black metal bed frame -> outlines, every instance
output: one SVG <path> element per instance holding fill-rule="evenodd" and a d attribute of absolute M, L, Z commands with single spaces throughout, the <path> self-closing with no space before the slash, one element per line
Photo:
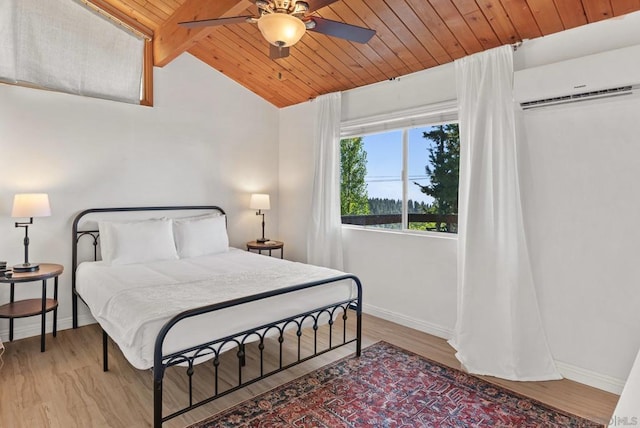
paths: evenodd
<path fill-rule="evenodd" d="M 335 349 L 356 342 L 356 356 L 360 356 L 362 347 L 362 286 L 359 278 L 349 273 L 337 277 L 296 285 L 215 304 L 200 307 L 185 311 L 175 316 L 164 325 L 156 338 L 154 352 L 153 380 L 154 402 L 154 428 L 160 428 L 164 422 L 279 372 Z M 343 280 L 352 280 L 357 289 L 357 296 L 349 299 L 337 302 L 221 338 L 214 338 L 209 342 L 192 346 L 186 349 L 164 355 L 163 346 L 166 336 L 176 324 L 186 319 L 256 301 L 286 294 Z M 224 215 L 224 210 L 217 206 L 165 206 L 159 207 L 96 208 L 83 211 L 74 218 L 72 229 L 72 282 L 73 328 L 78 328 L 78 298 L 83 299 L 76 291 L 76 270 L 78 266 L 78 243 L 83 236 L 91 236 L 93 241 L 93 259 L 98 260 L 99 231 L 97 229 L 79 230 L 80 219 L 89 214 L 97 213 L 156 211 L 191 211 L 198 210 L 217 211 Z M 164 417 L 162 409 L 164 375 L 168 368 L 177 365 L 186 365 L 186 374 L 188 378 L 188 405 Z M 214 371 L 213 394 L 194 403 L 193 394 L 193 378 L 196 360 L 204 358 L 212 362 Z M 219 367 L 221 354 L 230 348 L 237 349 L 236 354 L 238 361 L 237 384 L 223 391 L 219 390 Z M 258 376 L 243 381 L 243 369 L 246 363 L 245 345 L 250 342 L 258 342 L 260 370 Z M 276 368 L 265 371 L 264 357 L 265 341 L 267 337 L 276 337 L 279 344 L 279 362 Z M 294 329 L 297 340 L 297 358 L 292 362 L 287 364 L 283 363 L 283 347 L 285 330 Z M 313 332 L 313 353 L 303 357 L 301 352 L 302 330 L 305 325 L 311 325 Z M 321 317 L 327 316 L 329 346 L 318 350 L 318 330 Z M 347 324 L 349 310 L 356 310 L 356 328 L 355 337 L 347 337 Z M 108 335 L 103 329 L 103 370 L 108 371 Z M 342 321 L 342 337 L 334 344 L 334 324 L 340 317 Z"/>

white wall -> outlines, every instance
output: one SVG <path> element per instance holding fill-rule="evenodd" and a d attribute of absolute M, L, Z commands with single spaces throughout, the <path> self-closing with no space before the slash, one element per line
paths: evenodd
<path fill-rule="evenodd" d="M 601 103 L 527 113 L 524 125 L 526 139 L 522 140 L 524 212 L 543 318 L 552 352 L 565 376 L 619 393 L 640 344 L 640 319 L 636 243 L 640 237 L 640 203 L 632 192 L 640 170 L 640 105 L 637 98 L 620 103 Z M 448 336 L 454 327 L 456 307 L 456 241 L 452 239 L 404 235 L 343 227 L 346 269 L 362 277 L 365 290 L 365 311 L 444 337 Z M 282 235 L 295 242 L 287 255 L 305 261 L 308 203 L 295 204 L 289 197 L 307 201 L 312 187 L 311 156 L 315 108 L 312 101 L 281 110 L 280 181 L 282 200 L 279 222 Z M 449 64 L 412 75 L 343 93 L 342 118 L 347 120 L 454 99 L 456 95 L 453 65 Z M 527 42 L 515 54 L 516 69 L 527 68 L 636 44 L 640 39 L 640 12 Z"/>
<path fill-rule="evenodd" d="M 456 99 L 455 79 L 452 79 L 454 71 L 453 62 L 441 66 L 371 85 L 351 90 L 343 93 L 342 101 L 342 117 L 344 121 L 373 116 L 399 110 L 404 110 Z"/>
<path fill-rule="evenodd" d="M 278 216 L 278 109 L 186 53 L 164 68 L 155 70 L 155 107 L 151 108 L 83 97 L 5 85 L 0 85 L 0 143 L 2 162 L 0 170 L 0 259 L 13 264 L 22 262 L 22 229 L 16 229 L 10 216 L 13 194 L 24 192 L 48 192 L 53 212 L 51 217 L 35 219 L 30 231 L 30 260 L 62 263 L 66 269 L 60 281 L 59 327 L 65 329 L 71 325 L 70 273 L 71 251 L 70 235 L 72 218 L 81 210 L 92 207 L 194 204 L 218 204 L 227 211 L 229 218 L 229 234 L 232 245 L 243 247 L 243 243 L 260 235 L 260 221 L 248 207 L 249 193 L 256 191 L 271 192 L 274 208 L 267 216 Z M 16 337 L 39 334 L 39 318 L 15 320 Z M 38 283 L 17 287 L 17 298 L 38 296 Z M 0 320 L 0 337 L 8 340 L 8 320 Z M 0 286 L 0 303 L 9 302 L 8 286 Z M 277 223 L 267 221 L 271 232 L 277 236 Z M 88 313 L 81 304 L 83 317 Z"/>
<path fill-rule="evenodd" d="M 313 173 L 313 158 L 312 141 L 315 132 L 317 103 L 308 102 L 280 110 L 279 183 L 280 204 L 278 221 L 280 233 L 279 239 L 285 241 L 286 258 L 291 260 L 306 261 L 307 257 L 307 220 L 310 214 Z"/>
<path fill-rule="evenodd" d="M 551 350 L 557 361 L 606 376 L 602 381 L 616 383 L 614 379 L 625 379 L 640 345 L 640 290 L 639 286 L 640 266 L 636 261 L 640 239 L 640 202 L 636 196 L 640 174 L 640 97 L 628 98 L 526 111 L 524 123 L 526 138 L 521 141 L 525 217 L 531 253 L 533 274 L 539 291 L 540 306 Z"/>
<path fill-rule="evenodd" d="M 456 254 L 457 240 L 449 236 L 435 237 L 428 237 L 421 235 L 407 235 L 391 232 L 368 230 L 352 227 L 343 227 L 343 236 L 346 270 L 359 276 L 363 283 L 364 291 L 364 308 L 365 312 L 442 337 L 449 337 L 455 323 L 456 311 Z"/>

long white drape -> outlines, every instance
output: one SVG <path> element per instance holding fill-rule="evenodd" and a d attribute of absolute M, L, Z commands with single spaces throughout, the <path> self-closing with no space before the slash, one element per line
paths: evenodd
<path fill-rule="evenodd" d="M 307 243 L 307 261 L 311 264 L 342 270 L 343 266 L 340 201 L 340 139 L 341 93 L 332 93 L 316 98 L 318 113 L 314 145 L 314 162 L 315 168 L 311 212 Z"/>
<path fill-rule="evenodd" d="M 457 60 L 455 64 L 458 93 L 461 149 L 459 211 L 458 256 L 458 313 L 454 336 L 450 342 L 457 350 L 457 357 L 469 372 L 515 380 L 547 380 L 560 378 L 548 347 L 540 316 L 524 233 L 517 161 L 516 130 L 512 90 L 513 84 L 513 54 L 511 46 L 504 46 Z"/>

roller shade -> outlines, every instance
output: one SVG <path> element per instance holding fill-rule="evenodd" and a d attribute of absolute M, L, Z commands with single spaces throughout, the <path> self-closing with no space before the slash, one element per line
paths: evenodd
<path fill-rule="evenodd" d="M 1 0 L 0 5 L 0 80 L 10 83 L 20 83 L 68 93 L 135 103 L 140 102 L 144 40 L 71 0 Z"/>

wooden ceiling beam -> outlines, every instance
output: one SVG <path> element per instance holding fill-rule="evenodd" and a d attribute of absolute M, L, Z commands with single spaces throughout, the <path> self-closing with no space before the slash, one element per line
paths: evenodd
<path fill-rule="evenodd" d="M 249 0 L 187 0 L 161 25 L 154 37 L 154 65 L 161 67 L 169 63 L 178 56 L 192 47 L 200 40 L 212 33 L 216 27 L 206 27 L 194 29 L 189 29 L 178 25 L 179 22 L 239 15 L 243 14 L 252 4 Z"/>

